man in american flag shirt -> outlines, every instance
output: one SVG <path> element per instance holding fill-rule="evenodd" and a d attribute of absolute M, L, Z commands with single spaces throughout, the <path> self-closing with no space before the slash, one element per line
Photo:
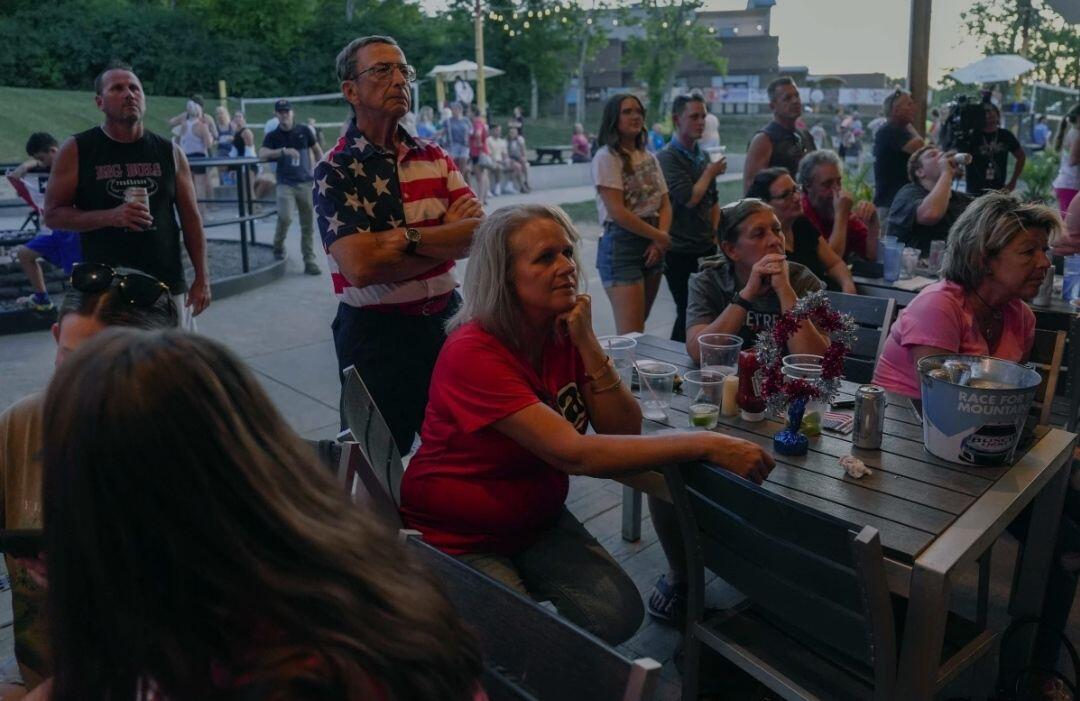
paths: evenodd
<path fill-rule="evenodd" d="M 395 41 L 390 37 L 373 36 L 354 39 L 338 54 L 337 69 L 344 97 L 352 107 L 354 116 L 346 133 L 316 167 L 313 191 L 317 222 L 328 258 L 334 290 L 341 303 L 332 326 L 339 370 L 354 364 L 390 427 L 401 454 L 408 452 L 423 420 L 432 368 L 445 337 L 444 322 L 455 312 L 460 301 L 453 272 L 454 261 L 467 255 L 473 232 L 483 214 L 480 204 L 449 156 L 438 145 L 412 137 L 398 124 L 410 107 L 410 84 L 417 76 Z"/>

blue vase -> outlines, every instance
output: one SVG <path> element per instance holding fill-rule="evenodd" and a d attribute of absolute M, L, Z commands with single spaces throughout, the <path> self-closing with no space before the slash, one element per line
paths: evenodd
<path fill-rule="evenodd" d="M 773 440 L 775 453 L 788 456 L 798 456 L 805 455 L 808 450 L 808 438 L 800 430 L 806 404 L 805 400 L 798 400 L 791 403 L 788 409 L 788 424 L 783 430 L 775 434 Z"/>

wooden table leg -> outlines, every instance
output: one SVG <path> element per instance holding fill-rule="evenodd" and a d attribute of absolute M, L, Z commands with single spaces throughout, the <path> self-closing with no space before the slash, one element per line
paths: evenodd
<path fill-rule="evenodd" d="M 1008 610 L 1013 618 L 1028 616 L 1040 617 L 1050 571 L 1071 468 L 1067 464 L 1033 501 L 1029 525 L 1019 558 Z M 1030 663 L 1037 627 L 1033 625 L 1018 630 L 1010 642 L 1008 654 L 1002 654 L 1000 679 L 1012 680 L 1020 669 Z"/>
<path fill-rule="evenodd" d="M 929 701 L 933 698 L 935 684 L 944 642 L 949 592 L 949 583 L 947 573 L 933 571 L 916 563 L 912 573 L 910 597 L 905 624 L 897 678 L 898 689 L 892 698 L 905 701 Z"/>
<path fill-rule="evenodd" d="M 634 542 L 640 540 L 641 534 L 642 506 L 642 492 L 624 484 L 623 489 L 622 520 L 622 536 L 625 541 Z"/>

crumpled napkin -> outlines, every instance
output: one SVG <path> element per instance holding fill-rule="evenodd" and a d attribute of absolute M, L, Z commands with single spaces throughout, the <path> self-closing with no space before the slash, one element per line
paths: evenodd
<path fill-rule="evenodd" d="M 839 463 L 845 470 L 848 475 L 855 479 L 859 479 L 864 476 L 873 475 L 872 470 L 865 465 L 860 459 L 850 455 L 839 457 Z"/>

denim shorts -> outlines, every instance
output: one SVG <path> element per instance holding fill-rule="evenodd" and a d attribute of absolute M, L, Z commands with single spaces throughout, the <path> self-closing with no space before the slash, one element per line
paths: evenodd
<path fill-rule="evenodd" d="M 661 274 L 663 267 L 663 261 L 652 267 L 645 266 L 645 253 L 652 240 L 638 235 L 623 228 L 611 221 L 606 221 L 603 227 L 603 234 L 599 241 L 597 255 L 597 267 L 604 287 L 634 284 L 649 276 Z"/>

